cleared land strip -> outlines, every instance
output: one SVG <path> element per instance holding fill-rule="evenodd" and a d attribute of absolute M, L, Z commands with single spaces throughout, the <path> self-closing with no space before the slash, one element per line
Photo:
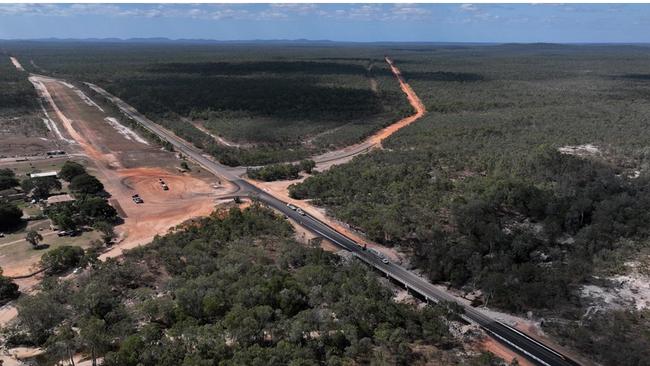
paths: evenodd
<path fill-rule="evenodd" d="M 120 211 L 125 222 L 115 228 L 122 239 L 101 257 L 120 255 L 122 250 L 145 244 L 151 241 L 155 235 L 164 234 L 169 228 L 179 224 L 192 217 L 205 216 L 212 212 L 218 192 L 212 185 L 213 181 L 212 177 L 203 177 L 198 175 L 179 173 L 175 167 L 180 163 L 172 152 L 163 151 L 158 147 L 152 146 L 133 131 L 129 130 L 74 87 L 58 79 L 32 75 L 29 80 L 40 86 L 52 111 L 52 119 L 75 140 L 80 152 L 89 157 L 97 172 L 97 176 L 111 195 L 111 201 Z M 138 193 L 145 201 L 144 206 L 133 203 L 131 196 Z M 170 189 L 163 193 L 158 179 L 164 179 Z"/>
<path fill-rule="evenodd" d="M 10 59 L 11 61 L 18 71 L 25 72 L 25 70 L 20 63 L 15 57 L 10 57 Z"/>
<path fill-rule="evenodd" d="M 351 160 L 354 156 L 365 153 L 375 148 L 381 147 L 381 142 L 399 130 L 413 123 L 426 114 L 426 108 L 420 99 L 411 87 L 403 78 L 400 71 L 394 64 L 390 58 L 386 57 L 385 59 L 399 83 L 409 102 L 414 109 L 415 113 L 392 124 L 376 132 L 372 135 L 361 142 L 338 150 L 332 151 L 312 157 L 316 164 L 316 170 L 321 171 L 327 170 L 332 166 L 345 163 Z"/>

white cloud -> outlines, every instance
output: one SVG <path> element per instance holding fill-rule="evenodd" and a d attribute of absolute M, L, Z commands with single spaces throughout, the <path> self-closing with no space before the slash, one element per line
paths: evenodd
<path fill-rule="evenodd" d="M 428 19 L 432 14 L 431 8 L 414 4 L 362 4 L 338 8 L 334 5 L 326 6 L 315 4 L 273 4 L 251 7 L 250 5 L 236 4 L 178 5 L 169 4 L 151 5 L 146 4 L 134 5 L 104 4 L 0 4 L 0 15 L 26 16 L 30 15 L 43 16 L 72 16 L 95 15 L 118 17 L 134 17 L 153 18 L 166 17 L 216 20 L 225 19 L 258 20 L 279 20 L 299 16 L 313 16 L 347 20 L 388 21 L 400 20 L 404 21 Z"/>
<path fill-rule="evenodd" d="M 499 15 L 495 15 L 487 11 L 490 7 L 484 6 L 479 7 L 473 4 L 461 4 L 459 8 L 461 13 L 464 13 L 466 17 L 460 20 L 461 23 L 466 23 L 492 21 L 497 21 L 502 19 Z"/>
<path fill-rule="evenodd" d="M 460 5 L 460 9 L 461 11 L 472 12 L 477 12 L 481 10 L 476 6 L 473 4 L 462 4 Z"/>

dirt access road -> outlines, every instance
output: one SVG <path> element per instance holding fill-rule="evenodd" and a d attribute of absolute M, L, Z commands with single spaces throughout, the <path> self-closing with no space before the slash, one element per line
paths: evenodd
<path fill-rule="evenodd" d="M 103 257 L 120 255 L 123 250 L 147 243 L 156 235 L 166 233 L 168 229 L 192 217 L 208 215 L 214 209 L 214 201 L 219 191 L 214 188 L 215 179 L 209 175 L 185 174 L 178 172 L 177 167 L 180 162 L 173 153 L 162 150 L 148 143 L 133 131 L 122 125 L 78 89 L 71 85 L 62 81 L 42 76 L 32 75 L 29 79 L 36 85 L 40 85 L 40 92 L 47 103 L 51 118 L 78 144 L 78 149 L 92 161 L 96 174 L 112 197 L 108 200 L 118 211 L 124 219 L 124 223 L 115 228 L 121 240 L 112 250 L 104 254 Z M 143 205 L 134 203 L 132 199 L 133 194 L 139 194 L 144 201 Z M 163 179 L 169 187 L 169 191 L 164 191 L 158 179 Z"/>
<path fill-rule="evenodd" d="M 375 148 L 381 148 L 381 142 L 392 134 L 416 121 L 426 114 L 426 109 L 424 105 L 417 95 L 410 86 L 404 79 L 400 71 L 394 64 L 390 58 L 386 57 L 385 59 L 399 83 L 409 102 L 414 109 L 415 113 L 392 124 L 376 132 L 372 135 L 361 142 L 338 150 L 332 151 L 311 158 L 317 163 L 315 169 L 322 172 L 328 169 L 332 166 L 345 163 L 349 161 L 355 156 L 365 153 Z"/>

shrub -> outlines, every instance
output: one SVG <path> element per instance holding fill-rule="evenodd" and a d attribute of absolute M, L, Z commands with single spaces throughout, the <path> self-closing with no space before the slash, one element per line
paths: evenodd
<path fill-rule="evenodd" d="M 81 247 L 75 246 L 61 246 L 50 251 L 44 254 L 41 259 L 41 265 L 46 268 L 46 272 L 51 274 L 60 273 L 77 266 L 81 261 L 84 255 L 84 251 Z"/>
<path fill-rule="evenodd" d="M 9 278 L 2 275 L 2 270 L 0 267 L 0 305 L 4 305 L 7 302 L 16 299 L 20 295 L 19 286 L 16 284 Z"/>

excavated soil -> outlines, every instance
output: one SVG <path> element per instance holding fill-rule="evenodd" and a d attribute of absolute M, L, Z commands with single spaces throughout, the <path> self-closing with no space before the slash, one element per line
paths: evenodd
<path fill-rule="evenodd" d="M 110 117 L 98 106 L 91 102 L 75 88 L 53 79 L 38 77 L 47 90 L 45 97 L 53 111 L 52 116 L 78 144 L 82 152 L 89 157 L 93 164 L 91 168 L 103 184 L 110 195 L 109 202 L 118 210 L 125 222 L 115 228 L 120 238 L 117 245 L 109 251 L 103 254 L 102 258 L 119 255 L 122 251 L 151 241 L 155 235 L 165 234 L 169 229 L 193 217 L 208 215 L 214 208 L 214 200 L 223 190 L 214 189 L 215 178 L 179 172 L 177 168 L 180 162 L 173 153 L 158 148 L 131 134 L 125 134 L 123 127 L 107 121 Z M 137 204 L 131 199 L 134 194 L 140 195 L 145 203 Z M 163 190 L 160 178 L 170 187 L 168 191 Z"/>

